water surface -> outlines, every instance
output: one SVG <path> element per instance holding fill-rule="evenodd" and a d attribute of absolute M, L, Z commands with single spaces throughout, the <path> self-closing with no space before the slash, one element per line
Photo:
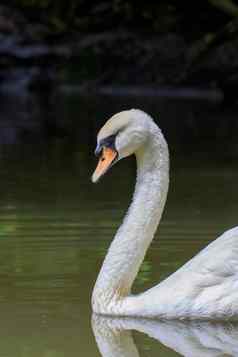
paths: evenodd
<path fill-rule="evenodd" d="M 5 118 L 5 138 L 13 140 L 1 143 L 0 198 L 0 292 L 1 334 L 0 355 L 10 357 L 22 355 L 27 356 L 100 356 L 91 327 L 91 317 L 90 296 L 96 278 L 110 242 L 128 206 L 133 189 L 135 172 L 135 163 L 132 158 L 120 163 L 97 185 L 91 184 L 90 177 L 96 162 L 93 156 L 93 149 L 96 131 L 103 119 L 101 112 L 98 122 L 95 117 L 100 106 L 97 102 L 93 108 L 91 103 L 82 105 L 74 98 L 65 98 L 64 111 L 54 113 L 64 122 L 70 123 L 69 130 L 64 129 L 61 136 L 53 126 L 53 134 L 48 136 L 40 135 L 41 130 L 26 129 L 23 136 L 11 121 L 15 114 Z M 227 229 L 237 224 L 237 213 L 238 192 L 237 188 L 238 172 L 236 162 L 217 155 L 206 154 L 206 150 L 200 146 L 196 156 L 188 151 L 184 152 L 172 141 L 171 182 L 168 200 L 161 224 L 136 280 L 134 288 L 135 292 L 142 291 L 172 273 L 210 241 Z M 134 337 L 140 356 L 155 356 L 159 355 L 174 356 L 180 355 L 169 347 L 141 332 L 136 332 Z M 42 115 L 50 116 L 48 110 L 43 106 Z M 118 110 L 118 105 L 111 104 L 111 112 Z M 30 118 L 29 110 L 25 109 L 25 116 Z M 153 105 L 152 111 L 157 111 Z"/>

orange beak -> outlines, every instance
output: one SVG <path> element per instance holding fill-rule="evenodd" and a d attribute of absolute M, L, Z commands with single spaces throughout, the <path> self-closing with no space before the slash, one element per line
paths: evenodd
<path fill-rule="evenodd" d="M 103 146 L 102 154 L 99 159 L 98 165 L 97 166 L 92 176 L 92 182 L 94 183 L 98 181 L 100 177 L 106 173 L 106 171 L 110 168 L 114 161 L 117 157 L 117 151 L 110 148 L 104 147 Z"/>

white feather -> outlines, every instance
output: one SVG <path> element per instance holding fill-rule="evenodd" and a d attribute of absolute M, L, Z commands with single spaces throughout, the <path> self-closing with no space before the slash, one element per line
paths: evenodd
<path fill-rule="evenodd" d="M 142 294 L 134 296 L 130 295 L 132 285 L 161 218 L 167 195 L 169 180 L 169 156 L 167 144 L 160 130 L 149 115 L 139 110 L 132 110 L 119 113 L 110 119 L 100 131 L 98 140 L 109 135 L 115 134 L 115 127 L 117 132 L 116 145 L 120 159 L 134 153 L 137 161 L 137 179 L 135 191 L 130 208 L 110 247 L 95 285 L 92 298 L 93 311 L 100 314 L 153 317 L 169 319 L 185 319 L 218 320 L 230 319 L 238 320 L 238 227 L 228 231 L 208 246 L 176 272 L 161 283 Z"/>

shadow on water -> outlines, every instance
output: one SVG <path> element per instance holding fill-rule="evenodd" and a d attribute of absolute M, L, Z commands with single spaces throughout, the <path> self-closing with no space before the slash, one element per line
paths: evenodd
<path fill-rule="evenodd" d="M 135 291 L 142 291 L 170 274 L 221 232 L 237 224 L 238 176 L 237 161 L 237 126 L 234 113 L 226 113 L 225 117 L 214 104 L 172 99 L 110 98 L 103 96 L 84 97 L 55 93 L 54 97 L 31 95 L 1 97 L 0 114 L 1 118 L 0 145 L 1 168 L 0 173 L 0 283 L 1 338 L 0 351 L 3 356 L 26 355 L 78 355 L 83 348 L 84 356 L 99 356 L 90 325 L 91 314 L 90 297 L 93 285 L 110 241 L 124 214 L 133 190 L 135 167 L 133 158 L 121 162 L 97 185 L 91 185 L 90 177 L 96 162 L 93 155 L 97 130 L 108 116 L 120 110 L 135 107 L 143 108 L 157 118 L 168 140 L 171 154 L 171 183 L 168 201 L 162 222 L 135 283 Z M 138 345 L 144 355 L 148 349 L 152 354 L 159 350 L 164 351 L 162 345 L 143 338 L 138 340 Z M 196 328 L 186 331 L 193 340 Z M 179 341 L 179 334 L 174 334 L 175 343 Z M 130 329 L 141 330 L 136 326 L 130 325 Z M 160 332 L 168 328 L 161 325 Z M 161 342 L 166 344 L 164 340 L 158 337 Z"/>

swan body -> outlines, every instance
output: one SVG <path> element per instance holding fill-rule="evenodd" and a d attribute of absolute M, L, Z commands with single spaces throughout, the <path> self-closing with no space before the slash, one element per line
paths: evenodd
<path fill-rule="evenodd" d="M 128 316 L 135 316 L 166 319 L 228 320 L 238 320 L 238 227 L 231 229 L 210 244 L 181 268 L 159 284 L 139 295 L 131 295 L 131 288 L 161 218 L 167 196 L 169 181 L 169 154 L 167 144 L 160 130 L 151 117 L 143 111 L 134 109 L 118 113 L 108 120 L 99 132 L 97 140 L 96 154 L 101 155 L 98 166 L 92 177 L 92 181 L 96 182 L 114 163 L 127 156 L 135 153 L 137 164 L 137 174 L 135 190 L 131 204 L 122 224 L 118 230 L 107 254 L 95 285 L 92 296 L 92 308 L 95 313 L 107 315 Z"/>

